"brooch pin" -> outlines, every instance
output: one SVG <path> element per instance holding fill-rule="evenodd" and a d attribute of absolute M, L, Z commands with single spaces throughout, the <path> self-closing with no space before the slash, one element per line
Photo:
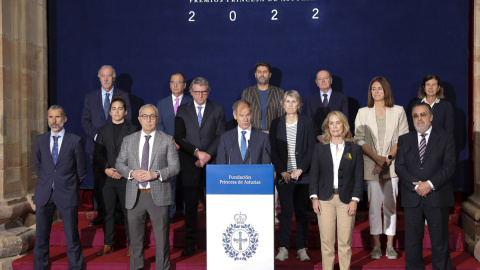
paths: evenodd
<path fill-rule="evenodd" d="M 352 160 L 352 157 L 350 153 L 347 154 L 343 157 L 348 160 Z"/>

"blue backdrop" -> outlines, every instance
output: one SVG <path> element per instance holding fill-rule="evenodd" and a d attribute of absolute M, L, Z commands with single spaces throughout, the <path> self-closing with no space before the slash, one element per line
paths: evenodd
<path fill-rule="evenodd" d="M 95 0 L 52 0 L 48 2 L 49 68 L 49 103 L 64 105 L 69 120 L 65 128 L 86 138 L 79 122 L 85 94 L 100 87 L 97 75 L 100 66 L 106 64 L 114 66 L 117 73 L 116 85 L 131 94 L 134 119 L 138 114 L 138 108 L 145 103 L 156 104 L 157 100 L 170 94 L 169 83 L 170 75 L 175 72 L 183 72 L 189 81 L 200 75 L 210 81 L 212 92 L 208 98 L 223 105 L 229 126 L 233 125 L 231 105 L 240 98 L 242 89 L 254 84 L 254 64 L 259 61 L 269 62 L 274 69 L 271 83 L 286 90 L 297 89 L 304 100 L 319 91 L 313 79 L 319 70 L 326 69 L 333 73 L 333 90 L 345 92 L 350 98 L 350 121 L 354 120 L 358 108 L 366 106 L 368 84 L 375 75 L 385 76 L 391 84 L 396 104 L 406 107 L 412 98 L 416 97 L 423 77 L 431 73 L 439 75 L 445 83 L 446 97 L 455 106 L 456 140 L 458 163 L 453 183 L 457 191 L 468 190 L 468 147 L 467 142 L 469 1 L 427 0 L 386 1 L 382 0 L 358 1 L 345 1 L 215 0 L 179 0 L 171 1 L 151 0 L 123 1 Z M 84 186 L 92 186 L 93 178 L 90 173 Z"/>

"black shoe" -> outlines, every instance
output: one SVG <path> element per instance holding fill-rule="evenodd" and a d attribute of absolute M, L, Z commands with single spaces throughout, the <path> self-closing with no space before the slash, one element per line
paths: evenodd
<path fill-rule="evenodd" d="M 90 221 L 88 225 L 91 226 L 102 225 L 103 223 L 103 219 L 104 218 L 100 217 L 97 216 L 96 218 L 91 221 Z"/>
<path fill-rule="evenodd" d="M 195 252 L 195 248 L 193 247 L 187 247 L 182 251 L 181 255 L 184 256 L 192 256 Z"/>

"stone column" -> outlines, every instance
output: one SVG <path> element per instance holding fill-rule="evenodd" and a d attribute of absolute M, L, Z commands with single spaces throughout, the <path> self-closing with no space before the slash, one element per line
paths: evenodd
<path fill-rule="evenodd" d="M 35 136 L 46 132 L 47 88 L 47 33 L 46 0 L 0 0 L 0 34 L 1 38 L 0 49 L 0 259 L 0 269 L 11 269 L 11 258 L 32 248 L 35 241 L 34 218 L 28 218 L 34 210 L 32 198 L 37 180 L 33 162 L 33 146 Z"/>
<path fill-rule="evenodd" d="M 473 177 L 474 181 L 474 192 L 468 199 L 468 200 L 462 203 L 462 224 L 466 234 L 465 237 L 468 251 L 473 254 L 476 259 L 480 261 L 480 176 L 480 164 L 480 160 L 475 157 L 480 157 L 480 74 L 480 0 L 475 0 L 474 5 L 474 28 L 473 69 L 473 75 L 474 79 L 473 88 L 473 106 L 474 112 L 473 116 L 474 124 L 473 130 L 474 134 L 473 148 L 475 159 L 474 162 L 474 173 Z"/>

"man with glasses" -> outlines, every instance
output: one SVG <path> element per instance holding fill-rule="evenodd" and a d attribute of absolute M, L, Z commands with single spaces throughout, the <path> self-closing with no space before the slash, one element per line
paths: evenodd
<path fill-rule="evenodd" d="M 206 173 L 206 163 L 214 163 L 218 148 L 220 135 L 225 131 L 225 118 L 222 106 L 209 100 L 210 87 L 208 82 L 205 78 L 199 77 L 192 81 L 190 85 L 190 93 L 193 97 L 193 101 L 179 107 L 177 113 L 175 120 L 175 141 L 180 147 L 179 155 L 181 166 L 181 178 L 185 204 L 185 212 L 186 248 L 182 251 L 182 256 L 190 256 L 194 254 L 198 236 L 197 229 L 197 224 L 198 204 L 200 197 L 205 195 Z"/>
<path fill-rule="evenodd" d="M 99 129 L 111 121 L 111 117 L 109 113 L 111 101 L 115 94 L 121 94 L 125 101 L 127 108 L 127 113 L 124 119 L 128 122 L 131 122 L 131 107 L 128 94 L 114 86 L 114 82 L 116 77 L 116 73 L 113 67 L 108 65 L 103 65 L 98 72 L 98 77 L 101 84 L 101 88 L 86 94 L 83 107 L 81 121 L 82 128 L 85 132 L 87 136 L 86 143 L 86 151 L 88 154 L 92 163 L 93 159 L 93 155 L 95 142 Z M 92 220 L 89 224 L 91 226 L 99 225 L 103 223 L 104 219 L 104 206 L 102 190 L 106 180 L 104 172 L 104 168 L 98 168 L 93 165 L 94 179 L 94 198 L 97 204 L 97 210 L 98 214 L 96 218 Z M 118 219 L 117 224 L 121 224 L 124 222 Z"/>
<path fill-rule="evenodd" d="M 396 172 L 399 177 L 401 186 L 401 201 L 404 208 L 405 222 L 405 253 L 406 269 L 423 269 L 423 245 L 425 220 L 427 221 L 432 250 L 432 263 L 433 269 L 452 269 L 449 247 L 449 234 L 448 230 L 449 210 L 454 204 L 453 188 L 450 179 L 455 169 L 455 149 L 453 135 L 440 129 L 432 127 L 433 116 L 431 107 L 426 102 L 414 105 L 412 113 L 415 131 L 400 136 L 397 144 L 396 167 Z"/>
<path fill-rule="evenodd" d="M 184 75 L 180 73 L 176 73 L 171 76 L 170 81 L 170 87 L 172 94 L 158 101 L 157 106 L 159 110 L 159 116 L 158 120 L 157 129 L 169 135 L 174 136 L 175 126 L 175 118 L 179 106 L 187 103 L 193 100 L 190 96 L 184 95 L 184 90 L 186 86 L 186 83 Z M 173 177 L 170 181 L 171 183 L 174 203 L 170 207 L 170 213 L 169 215 L 171 224 L 173 221 L 174 215 L 176 211 L 176 189 L 177 177 Z M 179 149 L 178 145 L 175 146 Z"/>
<path fill-rule="evenodd" d="M 138 118 L 142 127 L 141 131 L 132 134 L 124 138 L 119 155 L 116 162 L 116 169 L 123 177 L 127 178 L 126 201 L 130 241 L 130 269 L 144 269 L 144 242 L 146 226 L 146 214 L 150 217 L 156 245 L 155 269 L 170 269 L 169 233 L 170 229 L 169 218 L 169 209 L 173 201 L 172 191 L 169 179 L 177 175 L 180 169 L 178 153 L 172 137 L 156 129 L 158 118 L 158 110 L 154 105 L 148 104 L 141 107 Z"/>
<path fill-rule="evenodd" d="M 317 73 L 315 80 L 316 84 L 320 89 L 319 93 L 315 94 L 306 101 L 306 109 L 305 114 L 313 120 L 315 127 L 315 131 L 318 141 L 321 141 L 322 129 L 322 125 L 326 117 L 330 111 L 340 111 L 348 118 L 348 97 L 344 93 L 336 91 L 332 91 L 331 85 L 333 81 L 330 72 L 325 70 L 322 70 Z"/>

